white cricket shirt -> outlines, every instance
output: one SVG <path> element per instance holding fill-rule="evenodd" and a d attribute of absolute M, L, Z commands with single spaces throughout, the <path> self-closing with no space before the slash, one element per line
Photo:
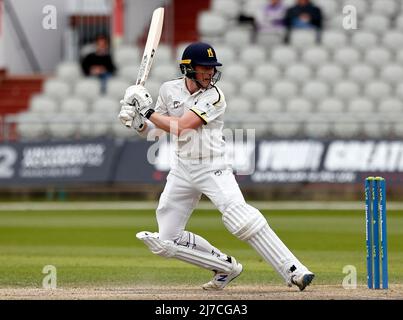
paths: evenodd
<path fill-rule="evenodd" d="M 180 117 L 187 111 L 192 111 L 202 119 L 204 124 L 195 130 L 182 133 L 180 137 L 175 140 L 175 152 L 181 159 L 201 159 L 221 157 L 225 155 L 225 142 L 223 138 L 223 115 L 226 108 L 225 96 L 217 86 L 207 89 L 201 89 L 191 95 L 185 84 L 185 77 L 163 83 L 160 89 L 158 98 L 155 107 L 155 111 L 163 115 Z"/>

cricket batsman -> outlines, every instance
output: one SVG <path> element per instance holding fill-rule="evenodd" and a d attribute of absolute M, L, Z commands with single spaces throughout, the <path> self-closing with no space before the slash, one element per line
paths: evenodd
<path fill-rule="evenodd" d="M 132 127 L 144 138 L 152 130 L 158 128 L 175 136 L 177 140 L 175 154 L 175 160 L 168 175 L 165 187 L 160 197 L 156 213 L 158 232 L 143 231 L 136 235 L 153 253 L 163 257 L 174 258 L 214 272 L 213 278 L 201 287 L 206 290 L 221 290 L 242 273 L 243 267 L 235 258 L 224 253 L 200 236 L 184 229 L 202 194 L 206 195 L 221 212 L 224 225 L 234 235 L 241 240 L 248 242 L 279 274 L 289 286 L 295 285 L 302 291 L 310 284 L 314 276 L 293 254 L 278 237 L 270 227 L 260 211 L 246 203 L 234 176 L 231 166 L 227 163 L 225 155 L 225 142 L 223 138 L 223 116 L 227 106 L 223 92 L 216 85 L 222 73 L 216 68 L 223 65 L 217 61 L 216 52 L 208 43 L 196 42 L 188 46 L 183 53 L 180 67 L 183 77 L 162 83 L 155 107 L 150 94 L 144 86 L 136 85 L 128 87 L 121 103 L 121 110 L 118 117 L 124 126 L 127 121 L 133 121 Z"/>

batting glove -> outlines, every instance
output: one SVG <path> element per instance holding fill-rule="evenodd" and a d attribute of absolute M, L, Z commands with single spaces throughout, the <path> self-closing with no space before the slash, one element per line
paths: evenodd
<path fill-rule="evenodd" d="M 139 85 L 130 86 L 127 90 L 126 90 L 123 101 L 130 105 L 135 105 L 140 114 L 144 117 L 148 119 L 154 111 L 151 106 L 152 106 L 153 101 L 151 96 L 147 89 L 143 86 Z"/>
<path fill-rule="evenodd" d="M 118 116 L 119 120 L 123 123 L 122 124 L 126 126 L 127 121 L 132 121 L 132 128 L 140 132 L 144 127 L 144 119 L 137 110 L 136 107 L 128 104 L 123 100 L 120 101 L 121 105 L 121 110 Z"/>

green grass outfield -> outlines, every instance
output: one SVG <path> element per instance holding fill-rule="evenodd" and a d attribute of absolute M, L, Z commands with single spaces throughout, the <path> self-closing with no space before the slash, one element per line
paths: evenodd
<path fill-rule="evenodd" d="M 125 286 L 151 284 L 166 285 L 172 284 L 199 285 L 210 279 L 212 273 L 173 259 L 165 259 L 151 254 L 142 242 L 135 238 L 136 233 L 143 230 L 156 231 L 156 223 L 153 210 L 11 211 L 0 211 L 0 288 L 42 288 L 42 270 L 45 265 L 54 265 L 57 269 L 57 286 L 67 288 L 93 286 Z M 365 284 L 366 273 L 365 254 L 365 220 L 363 211 L 329 210 L 275 210 L 263 211 L 271 226 L 286 244 L 316 275 L 315 284 L 341 285 L 344 277 L 343 266 L 352 265 L 357 268 L 358 284 Z M 187 229 L 201 235 L 224 252 L 235 256 L 244 266 L 244 273 L 236 280 L 236 284 L 266 284 L 281 285 L 284 281 L 254 251 L 249 245 L 238 240 L 224 228 L 219 211 L 205 210 L 197 210 L 192 215 Z M 394 211 L 388 210 L 389 267 L 390 283 L 403 283 L 403 211 Z"/>

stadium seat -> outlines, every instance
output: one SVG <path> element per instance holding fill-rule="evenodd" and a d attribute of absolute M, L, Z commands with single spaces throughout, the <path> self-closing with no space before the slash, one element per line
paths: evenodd
<path fill-rule="evenodd" d="M 197 29 L 201 37 L 222 37 L 227 29 L 227 20 L 222 14 L 214 12 L 208 11 L 203 11 L 198 15 L 197 22 Z"/>
<path fill-rule="evenodd" d="M 264 49 L 260 46 L 249 46 L 240 50 L 240 61 L 245 65 L 249 67 L 253 67 L 257 65 L 260 65 L 264 63 L 266 59 L 266 53 Z"/>
<path fill-rule="evenodd" d="M 329 54 L 327 50 L 325 48 L 321 47 L 313 47 L 305 50 L 302 55 L 302 62 L 308 65 L 312 68 L 317 68 L 325 64 L 329 61 Z"/>
<path fill-rule="evenodd" d="M 384 82 L 380 81 L 372 81 L 367 84 L 364 89 L 365 95 L 375 101 L 379 101 L 379 100 L 387 98 L 391 96 L 392 90 L 391 86 Z"/>
<path fill-rule="evenodd" d="M 355 98 L 359 95 L 360 91 L 360 87 L 359 86 L 356 82 L 346 80 L 340 82 L 335 85 L 334 90 L 334 96 L 344 101 L 347 101 Z"/>
<path fill-rule="evenodd" d="M 251 111 L 253 106 L 251 101 L 248 99 L 242 96 L 237 96 L 239 97 L 234 97 L 227 101 L 227 110 L 228 114 L 247 113 Z"/>
<path fill-rule="evenodd" d="M 266 1 L 262 0 L 251 0 L 247 1 L 244 1 L 242 6 L 241 8 L 241 12 L 245 15 L 249 16 L 253 16 L 257 10 L 262 10 L 262 7 L 265 5 Z"/>
<path fill-rule="evenodd" d="M 332 51 L 346 46 L 347 44 L 347 37 L 343 32 L 334 30 L 324 30 L 322 36 L 322 42 L 323 46 Z"/>
<path fill-rule="evenodd" d="M 336 137 L 341 138 L 353 138 L 358 136 L 360 132 L 360 124 L 357 122 L 353 121 L 350 119 L 344 119 L 346 120 L 339 119 L 338 121 L 334 122 L 331 126 L 331 131 Z"/>
<path fill-rule="evenodd" d="M 401 31 L 390 31 L 383 36 L 382 41 L 383 47 L 396 52 L 401 49 L 403 48 L 403 35 Z"/>
<path fill-rule="evenodd" d="M 133 129 L 123 126 L 121 122 L 119 121 L 113 121 L 111 124 L 110 131 L 115 137 L 120 138 L 131 139 L 135 139 L 139 137 L 137 133 Z"/>
<path fill-rule="evenodd" d="M 395 27 L 397 31 L 403 32 L 403 15 L 401 11 L 400 16 L 397 17 L 395 21 Z"/>
<path fill-rule="evenodd" d="M 343 20 L 345 19 L 344 15 L 340 14 L 333 16 L 328 19 L 324 21 L 325 30 L 330 31 L 335 31 L 339 32 L 342 31 L 344 32 L 345 31 L 343 28 Z"/>
<path fill-rule="evenodd" d="M 218 61 L 222 63 L 223 65 L 224 70 L 226 66 L 227 65 L 233 63 L 236 59 L 236 54 L 232 47 L 226 45 L 218 44 L 220 45 L 215 45 L 214 48 L 215 49 Z"/>
<path fill-rule="evenodd" d="M 120 46 L 115 49 L 114 56 L 114 60 L 116 64 L 119 68 L 123 67 L 127 65 L 139 65 L 140 63 L 141 56 L 140 52 L 138 48 L 133 46 Z"/>
<path fill-rule="evenodd" d="M 273 113 L 279 113 L 283 112 L 285 108 L 284 109 L 283 105 L 280 100 L 274 98 L 266 97 L 259 100 L 258 101 L 256 105 L 256 112 L 260 113 L 264 113 L 269 115 Z"/>
<path fill-rule="evenodd" d="M 45 114 L 50 114 L 55 113 L 59 110 L 59 106 L 57 102 L 53 99 L 49 97 L 44 95 L 39 94 L 32 97 L 29 102 L 29 107 L 28 109 L 30 113 Z"/>
<path fill-rule="evenodd" d="M 126 66 L 122 66 L 118 71 L 118 76 L 130 82 L 131 83 L 135 83 L 135 81 L 136 81 L 139 69 L 139 65 L 128 65 Z"/>
<path fill-rule="evenodd" d="M 303 98 L 293 98 L 287 102 L 286 109 L 288 113 L 295 114 L 304 114 L 312 112 L 313 108 L 312 102 L 308 100 Z"/>
<path fill-rule="evenodd" d="M 316 31 L 312 30 L 294 30 L 291 34 L 290 39 L 290 43 L 293 47 L 297 49 L 301 49 L 308 48 L 312 46 L 316 43 L 316 39 L 317 35 Z"/>
<path fill-rule="evenodd" d="M 329 84 L 334 84 L 342 80 L 343 76 L 344 76 L 344 72 L 343 68 L 336 64 L 327 64 L 320 67 L 317 72 L 317 79 L 321 81 L 323 81 Z"/>
<path fill-rule="evenodd" d="M 173 62 L 173 55 L 171 47 L 165 44 L 159 44 L 158 49 L 156 52 L 154 60 L 155 65 L 168 64 Z"/>
<path fill-rule="evenodd" d="M 342 7 L 349 5 L 354 6 L 357 10 L 357 14 L 360 18 L 367 14 L 369 8 L 368 7 L 368 0 L 344 0 Z"/>
<path fill-rule="evenodd" d="M 233 28 L 229 30 L 226 30 L 224 37 L 224 42 L 228 45 L 229 45 L 236 49 L 242 48 L 246 47 L 250 45 L 252 36 L 252 32 L 250 29 L 242 28 Z"/>
<path fill-rule="evenodd" d="M 315 0 L 314 3 L 321 9 L 325 19 L 328 19 L 332 17 L 336 14 L 337 14 L 339 8 L 338 3 L 336 0 Z"/>
<path fill-rule="evenodd" d="M 374 68 L 368 65 L 364 64 L 359 64 L 352 66 L 349 70 L 349 76 L 348 74 L 349 79 L 357 83 L 357 84 L 364 85 L 369 82 L 374 80 L 376 74 Z"/>
<path fill-rule="evenodd" d="M 89 109 L 89 107 L 87 101 L 82 99 L 78 97 L 69 97 L 62 101 L 60 111 L 65 114 L 69 114 L 73 115 L 78 114 L 83 114 L 88 113 Z"/>
<path fill-rule="evenodd" d="M 97 79 L 90 78 L 80 79 L 77 83 L 76 81 L 74 92 L 76 96 L 92 101 L 93 100 L 100 96 L 101 92 L 101 84 L 99 80 Z"/>
<path fill-rule="evenodd" d="M 303 130 L 306 138 L 318 138 L 318 139 L 327 137 L 330 133 L 330 125 L 328 121 L 326 121 L 318 119 L 319 120 L 315 121 L 311 120 L 304 123 L 304 128 Z"/>
<path fill-rule="evenodd" d="M 380 122 L 372 122 L 364 121 L 366 122 L 362 123 L 362 131 L 365 136 L 369 138 L 372 138 L 379 139 L 379 137 L 382 137 L 384 133 L 383 132 L 382 123 Z"/>
<path fill-rule="evenodd" d="M 371 31 L 377 34 L 381 35 L 385 33 L 390 29 L 390 21 L 391 20 L 386 17 L 379 14 L 372 14 L 364 17 L 361 24 L 364 31 L 365 30 Z"/>
<path fill-rule="evenodd" d="M 391 62 L 392 56 L 389 50 L 379 47 L 377 48 L 371 49 L 366 52 L 364 58 L 365 62 L 373 66 L 378 68 L 382 68 L 385 65 Z"/>
<path fill-rule="evenodd" d="M 344 102 L 338 98 L 330 97 L 331 98 L 326 98 L 320 101 L 317 108 L 317 112 L 320 113 L 324 114 L 341 113 L 344 111 Z"/>
<path fill-rule="evenodd" d="M 304 97 L 314 102 L 317 102 L 324 99 L 325 98 L 329 95 L 330 90 L 328 85 L 324 83 L 319 81 L 312 80 L 307 82 L 306 83 L 302 89 L 303 97 Z"/>
<path fill-rule="evenodd" d="M 266 88 L 265 84 L 259 81 L 255 80 L 248 80 L 244 82 L 243 82 L 240 87 L 240 92 L 241 96 L 246 98 L 249 100 L 253 103 L 261 97 L 266 95 Z"/>
<path fill-rule="evenodd" d="M 374 113 L 375 109 L 374 103 L 370 99 L 364 98 L 358 98 L 351 100 L 349 104 L 348 105 L 347 111 L 358 116 L 362 116 L 367 117 L 371 116 Z"/>
<path fill-rule="evenodd" d="M 276 122 L 272 124 L 271 130 L 273 134 L 277 137 L 282 138 L 290 138 L 294 137 L 300 132 L 301 128 L 301 123 L 293 121 L 288 121 L 286 122 Z"/>
<path fill-rule="evenodd" d="M 124 79 L 118 78 L 113 78 L 108 81 L 107 86 L 107 93 L 106 91 L 107 96 L 112 97 L 110 98 L 116 99 L 117 103 L 122 99 L 124 95 L 127 88 L 134 83 L 130 83 L 130 82 Z"/>
<path fill-rule="evenodd" d="M 271 96 L 278 99 L 283 100 L 291 99 L 292 98 L 296 96 L 298 92 L 298 86 L 292 82 L 290 81 L 286 81 L 282 80 L 274 83 L 271 89 Z"/>
<path fill-rule="evenodd" d="M 403 67 L 398 64 L 390 64 L 384 66 L 381 71 L 380 78 L 382 80 L 392 85 L 397 84 L 395 83 L 403 82 Z"/>
<path fill-rule="evenodd" d="M 400 50 L 396 53 L 395 62 L 402 65 L 403 63 L 403 49 Z"/>
<path fill-rule="evenodd" d="M 293 64 L 286 68 L 285 75 L 286 80 L 293 81 L 297 83 L 297 84 L 301 84 L 311 79 L 312 73 L 311 69 L 304 64 Z"/>
<path fill-rule="evenodd" d="M 107 113 L 104 112 L 100 113 L 90 113 L 85 116 L 78 126 L 79 133 L 81 137 L 87 137 L 92 138 L 106 136 L 111 130 L 112 123 L 117 122 L 123 127 L 123 126 L 117 118 L 117 115 L 114 113 Z M 129 131 L 131 129 L 126 129 Z"/>
<path fill-rule="evenodd" d="M 16 130 L 18 135 L 21 140 L 37 140 L 45 138 L 47 134 L 47 126 L 45 122 L 47 118 L 44 114 L 32 113 L 28 112 L 18 113 L 18 120 L 16 126 Z"/>
<path fill-rule="evenodd" d="M 403 138 L 403 124 L 400 120 L 400 122 L 397 122 L 392 125 L 392 131 L 394 136 L 399 138 Z"/>
<path fill-rule="evenodd" d="M 159 81 L 155 81 L 151 79 L 147 81 L 146 86 L 151 95 L 154 102 L 154 103 L 156 102 L 159 95 L 159 91 L 162 84 L 163 83 Z"/>
<path fill-rule="evenodd" d="M 401 84 L 397 84 L 396 88 L 395 93 L 396 98 L 403 100 L 403 83 L 399 83 Z"/>
<path fill-rule="evenodd" d="M 361 56 L 359 52 L 355 49 L 350 47 L 345 47 L 336 50 L 334 56 L 334 61 L 340 65 L 346 67 L 350 67 L 356 64 L 360 61 Z"/>
<path fill-rule="evenodd" d="M 221 89 L 224 94 L 225 98 L 228 99 L 238 94 L 237 87 L 238 87 L 236 83 L 232 82 L 233 81 L 220 80 L 217 84 L 217 86 Z"/>
<path fill-rule="evenodd" d="M 181 42 L 176 46 L 175 53 L 175 59 L 178 65 L 179 65 L 179 61 L 181 60 L 183 53 L 186 47 L 192 43 L 190 42 Z"/>
<path fill-rule="evenodd" d="M 82 73 L 81 68 L 79 64 L 75 62 L 63 62 L 58 65 L 56 71 L 56 76 L 57 78 L 70 83 L 78 80 L 82 75 Z"/>
<path fill-rule="evenodd" d="M 373 14 L 377 14 L 382 15 L 390 19 L 391 18 L 396 15 L 397 11 L 398 13 L 398 8 L 397 3 L 393 0 L 374 0 L 372 4 L 372 8 L 371 9 Z"/>
<path fill-rule="evenodd" d="M 297 60 L 297 55 L 296 51 L 292 48 L 287 46 L 280 46 L 273 49 L 271 58 L 271 62 L 276 65 L 282 67 L 284 67 L 296 62 Z"/>
<path fill-rule="evenodd" d="M 106 114 L 113 113 L 117 116 L 120 109 L 120 105 L 119 100 L 114 99 L 110 97 L 104 96 L 99 98 L 94 101 L 91 108 L 91 112 L 99 114 L 104 113 Z"/>
<path fill-rule="evenodd" d="M 52 138 L 61 139 L 70 139 L 75 137 L 78 132 L 78 119 L 81 119 L 85 117 L 85 114 L 81 115 L 60 114 L 61 113 L 52 118 L 52 119 L 48 124 L 48 129 L 50 134 Z"/>
<path fill-rule="evenodd" d="M 165 64 L 154 66 L 152 70 L 151 71 L 150 78 L 151 78 L 155 81 L 160 81 L 161 83 L 177 78 L 180 74 L 180 70 L 178 65 L 170 63 L 172 64 Z"/>
<path fill-rule="evenodd" d="M 249 69 L 245 66 L 236 62 L 225 67 L 225 72 L 223 72 L 223 79 L 229 81 L 240 83 L 248 79 Z"/>
<path fill-rule="evenodd" d="M 400 99 L 392 98 L 385 98 L 387 99 L 382 99 L 379 103 L 378 112 L 384 114 L 402 114 L 403 112 L 403 103 Z"/>
<path fill-rule="evenodd" d="M 227 19 L 234 19 L 238 17 L 240 13 L 241 9 L 241 5 L 238 1 L 228 0 L 212 0 L 211 4 L 210 9 L 213 12 L 221 15 Z"/>
<path fill-rule="evenodd" d="M 69 96 L 71 92 L 71 90 L 70 86 L 67 82 L 53 78 L 53 79 L 46 80 L 43 87 L 43 93 L 48 96 L 58 100 L 62 100 Z"/>
<path fill-rule="evenodd" d="M 268 84 L 273 84 L 273 83 L 278 81 L 279 78 L 281 78 L 281 70 L 276 66 L 269 63 L 267 63 L 260 65 L 256 65 L 254 70 L 253 77 L 264 82 Z"/>
<path fill-rule="evenodd" d="M 362 52 L 372 48 L 376 47 L 378 43 L 378 36 L 374 33 L 366 31 L 356 31 L 356 32 L 352 34 L 351 43 L 353 47 Z"/>

